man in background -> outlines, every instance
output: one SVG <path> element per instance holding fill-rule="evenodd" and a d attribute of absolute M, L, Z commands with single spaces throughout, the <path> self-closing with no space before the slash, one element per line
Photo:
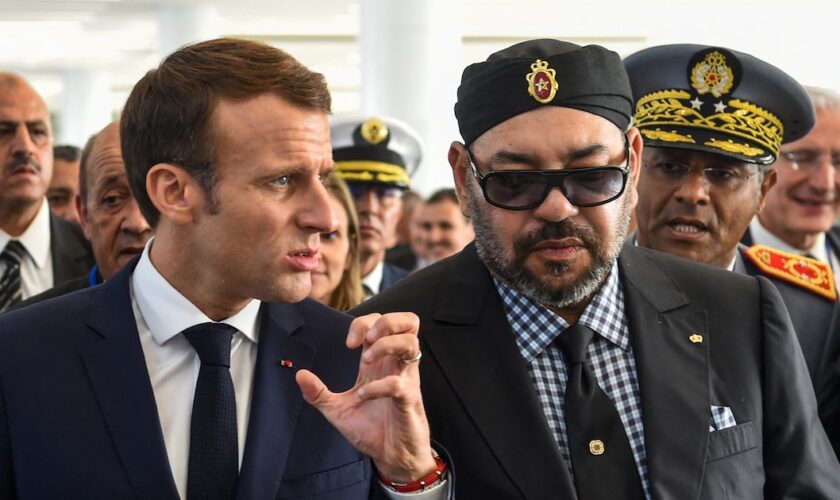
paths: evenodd
<path fill-rule="evenodd" d="M 76 197 L 79 192 L 79 175 L 81 151 L 78 147 L 70 145 L 58 145 L 53 147 L 53 175 L 47 193 L 47 198 L 52 214 L 78 224 L 79 216 L 76 205 Z"/>
<path fill-rule="evenodd" d="M 840 97 L 833 91 L 811 87 L 806 88 L 816 111 L 816 123 L 810 132 L 798 140 L 784 145 L 772 167 L 776 174 L 776 183 L 774 188 L 768 192 L 763 209 L 752 222 L 743 240 L 747 245 L 760 244 L 798 255 L 805 255 L 829 264 L 833 270 L 836 283 L 840 283 L 840 228 L 832 227 L 840 214 Z"/>
<path fill-rule="evenodd" d="M 837 431 L 840 420 L 840 374 L 836 365 L 840 351 L 840 327 L 836 295 L 831 293 L 831 271 L 825 264 L 761 247 L 746 248 L 738 242 L 768 197 L 772 195 L 777 173 L 769 167 L 783 149 L 803 139 L 814 122 L 814 114 L 806 90 L 780 69 L 747 54 L 718 47 L 681 44 L 648 48 L 627 57 L 625 63 L 636 100 L 635 122 L 645 141 L 638 191 L 636 244 L 744 274 L 762 275 L 771 280 L 782 295 L 801 346 L 817 398 L 820 418 L 836 451 L 840 449 Z M 732 85 L 704 86 L 700 76 L 713 74 L 703 62 L 713 56 L 720 72 L 732 75 Z M 750 136 L 750 123 L 763 125 Z"/>
<path fill-rule="evenodd" d="M 81 226 L 92 247 L 96 263 L 87 275 L 70 280 L 22 302 L 17 307 L 24 307 L 54 297 L 101 283 L 114 275 L 133 258 L 141 254 L 146 243 L 152 235 L 152 230 L 141 213 L 129 186 L 120 146 L 119 121 L 114 121 L 89 139 L 81 155 L 80 182 L 80 191 L 74 203 L 80 215 Z"/>
<path fill-rule="evenodd" d="M 385 262 L 407 270 L 413 270 L 416 264 L 416 258 L 415 254 L 412 250 L 411 237 L 411 232 L 413 224 L 412 219 L 417 209 L 422 205 L 424 200 L 421 195 L 410 189 L 404 191 L 401 197 L 402 213 L 396 229 L 396 244 L 386 250 Z"/>
<path fill-rule="evenodd" d="M 53 170 L 52 131 L 45 103 L 33 88 L 19 75 L 12 73 L 0 73 L 0 312 L 21 301 L 65 281 L 86 274 L 94 263 L 89 245 L 78 226 L 50 214 L 45 196 Z"/>
<path fill-rule="evenodd" d="M 422 268 L 430 264 L 459 252 L 470 242 L 474 239 L 475 234 L 470 220 L 461 213 L 458 198 L 455 190 L 451 188 L 444 188 L 435 192 L 417 209 L 417 213 L 413 219 L 412 231 L 419 233 L 418 242 L 418 258 L 413 270 Z"/>
<path fill-rule="evenodd" d="M 385 251 L 396 242 L 396 228 L 402 216 L 402 192 L 410 187 L 410 175 L 421 160 L 421 147 L 417 133 L 405 124 L 395 119 L 382 117 L 372 117 L 364 120 L 352 119 L 335 120 L 331 127 L 331 138 L 337 175 L 345 181 L 353 197 L 360 224 L 360 256 L 363 287 L 368 298 L 391 286 L 408 274 L 407 270 L 385 262 Z"/>

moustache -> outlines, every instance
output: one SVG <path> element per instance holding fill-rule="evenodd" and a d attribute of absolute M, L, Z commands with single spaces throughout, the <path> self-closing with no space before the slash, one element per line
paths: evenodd
<path fill-rule="evenodd" d="M 8 172 L 12 172 L 16 170 L 21 167 L 28 166 L 33 167 L 36 171 L 40 173 L 42 169 L 40 162 L 32 156 L 17 156 L 13 157 L 11 161 L 7 164 L 5 170 Z"/>
<path fill-rule="evenodd" d="M 530 251 L 538 244 L 546 240 L 569 238 L 576 238 L 580 240 L 586 248 L 592 250 L 601 248 L 598 238 L 593 229 L 583 226 L 578 225 L 567 219 L 556 222 L 546 223 L 541 227 L 530 232 L 514 242 L 514 251 L 520 255 Z"/>

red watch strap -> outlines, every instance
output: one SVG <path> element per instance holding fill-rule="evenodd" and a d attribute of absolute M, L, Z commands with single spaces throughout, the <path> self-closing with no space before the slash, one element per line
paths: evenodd
<path fill-rule="evenodd" d="M 441 481 L 443 475 L 447 467 L 447 463 L 440 457 L 436 454 L 434 458 L 436 465 L 436 469 L 430 474 L 416 481 L 408 483 L 401 483 L 388 480 L 378 473 L 377 474 L 380 481 L 391 488 L 395 491 L 401 493 L 411 493 L 423 491 L 433 485 Z"/>

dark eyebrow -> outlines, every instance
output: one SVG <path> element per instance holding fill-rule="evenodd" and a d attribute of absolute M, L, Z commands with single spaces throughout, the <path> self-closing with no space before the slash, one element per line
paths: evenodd
<path fill-rule="evenodd" d="M 533 156 L 527 153 L 512 151 L 503 149 L 493 154 L 490 160 L 492 164 L 503 163 L 510 163 L 523 164 L 531 166 L 538 166 L 540 162 Z M 571 150 L 567 155 L 567 161 L 570 162 L 605 153 L 609 154 L 609 149 L 605 144 L 596 143 L 584 147 Z"/>

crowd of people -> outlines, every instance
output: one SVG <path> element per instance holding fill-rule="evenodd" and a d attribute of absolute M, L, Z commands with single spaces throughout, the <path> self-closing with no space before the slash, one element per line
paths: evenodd
<path fill-rule="evenodd" d="M 678 44 L 647 48 L 624 58 L 604 47 L 541 38 L 512 45 L 464 68 L 454 109 L 461 136 L 447 152 L 453 186 L 424 196 L 411 189 L 411 178 L 422 158 L 422 140 L 408 124 L 387 116 L 329 118 L 331 102 L 325 79 L 282 50 L 254 41 L 224 38 L 183 46 L 136 83 L 118 119 L 94 134 L 82 148 L 53 144 L 49 112 L 35 89 L 17 73 L 0 73 L 0 499 L 109 498 L 269 499 L 443 498 L 622 499 L 840 499 L 840 228 L 840 95 L 803 85 L 781 70 L 751 55 L 724 47 Z"/>

